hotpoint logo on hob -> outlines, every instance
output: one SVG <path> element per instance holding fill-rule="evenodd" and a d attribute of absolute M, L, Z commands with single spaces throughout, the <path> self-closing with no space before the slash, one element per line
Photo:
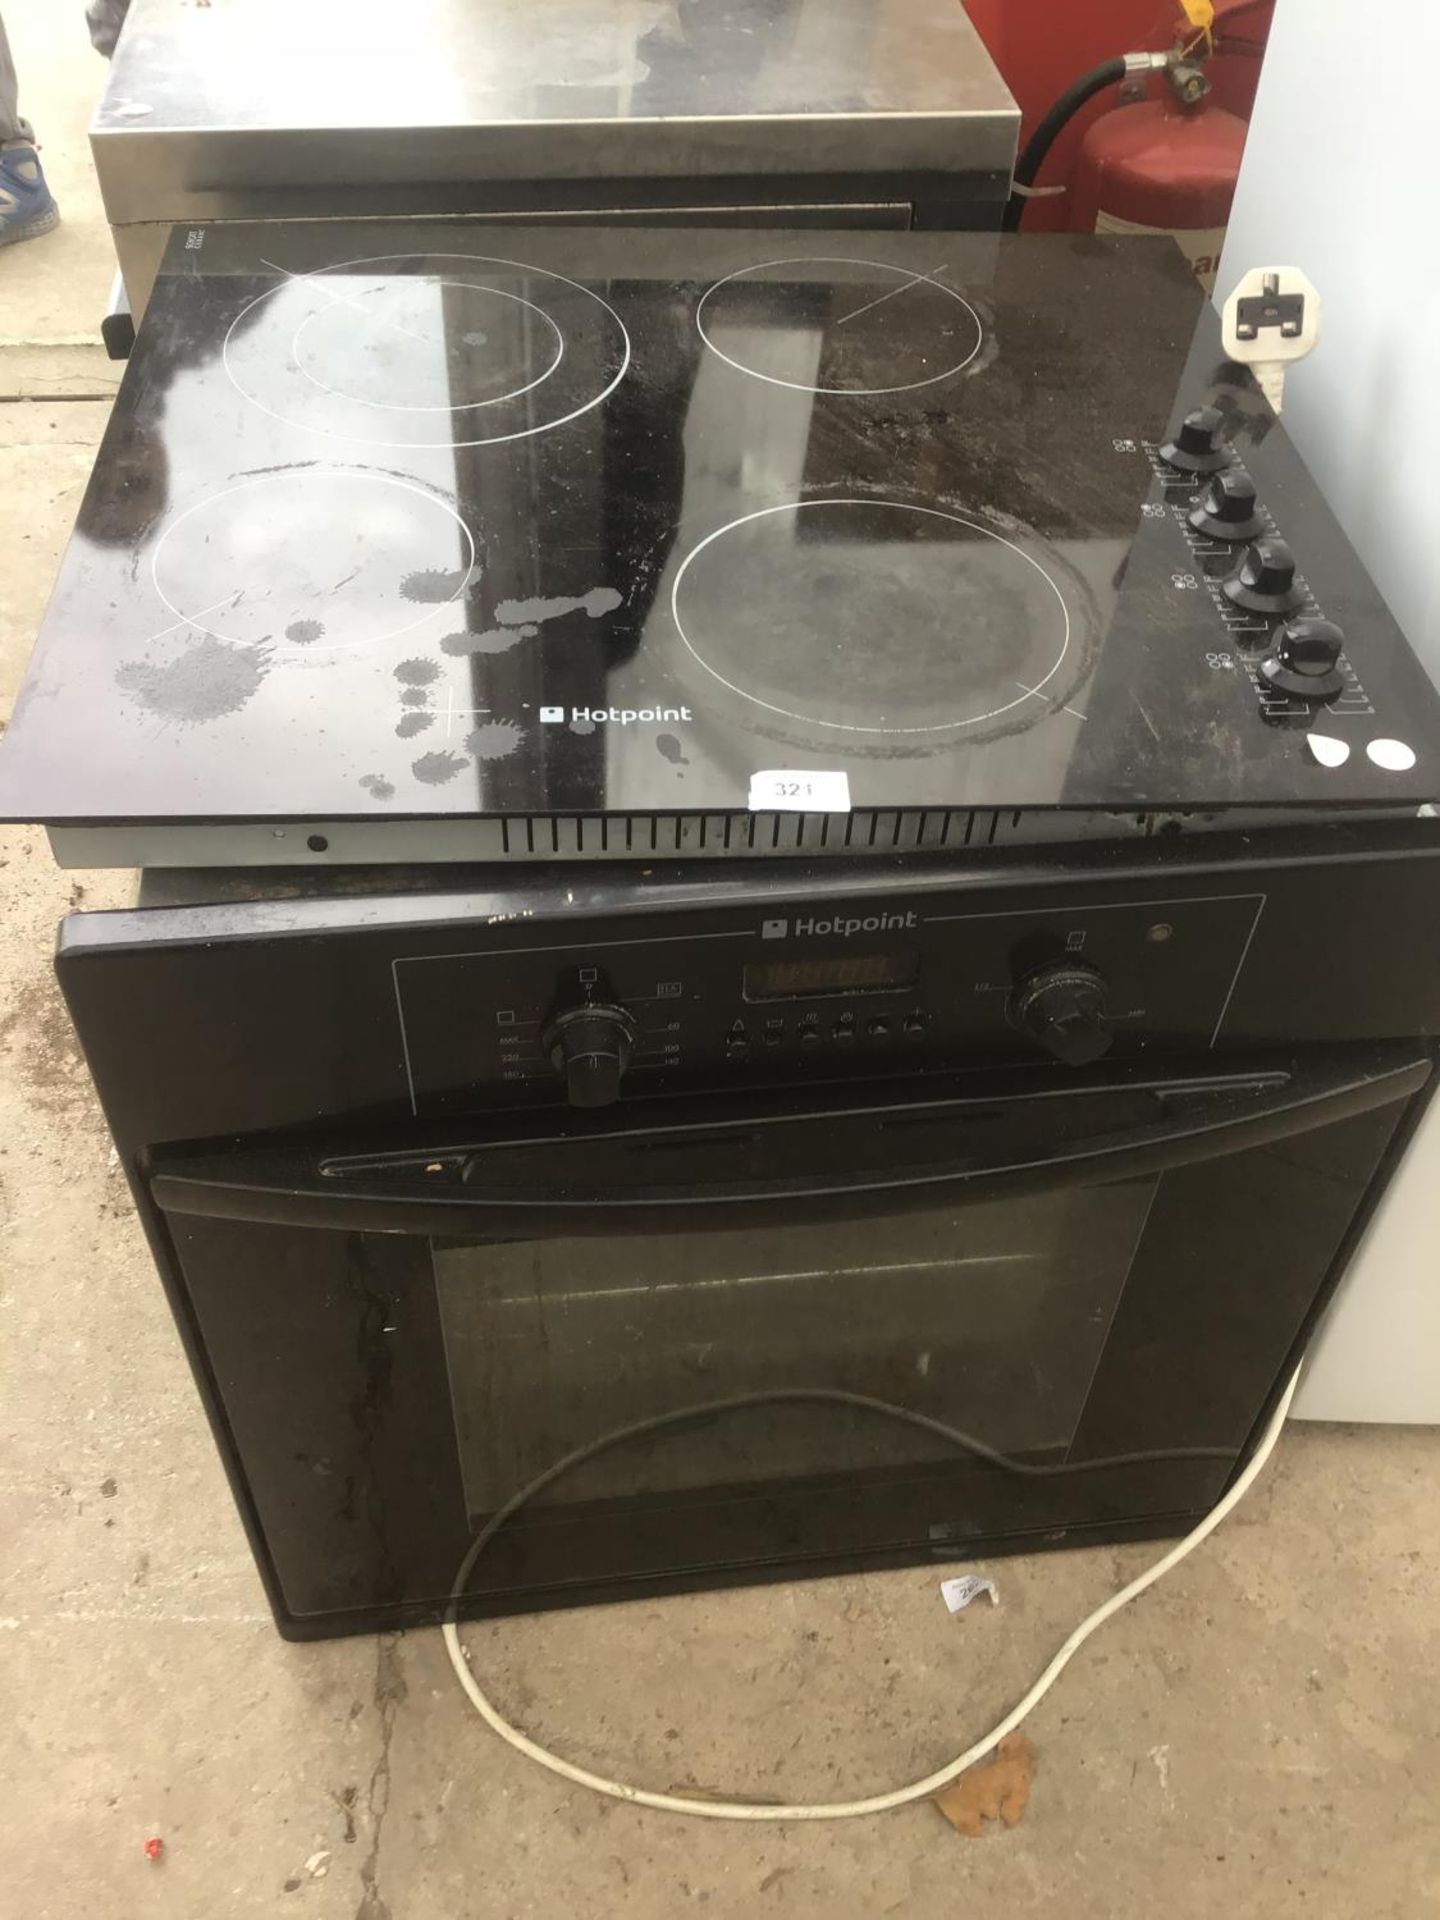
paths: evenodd
<path fill-rule="evenodd" d="M 826 917 L 798 916 L 792 920 L 783 918 L 767 919 L 762 922 L 761 937 L 766 940 L 820 936 L 848 938 L 854 935 L 914 929 L 919 924 L 914 910 L 851 916 L 839 914 Z"/>
<path fill-rule="evenodd" d="M 543 705 L 539 708 L 539 718 L 542 724 L 585 723 L 623 727 L 648 724 L 683 724 L 693 722 L 692 710 L 687 706 L 633 708 Z"/>

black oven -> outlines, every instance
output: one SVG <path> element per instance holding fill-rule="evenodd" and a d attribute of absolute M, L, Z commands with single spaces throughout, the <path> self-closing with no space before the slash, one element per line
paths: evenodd
<path fill-rule="evenodd" d="M 1440 1009 L 1434 852 L 1351 848 L 1336 829 L 1275 857 L 1100 856 L 732 874 L 555 872 L 404 894 L 364 886 L 288 900 L 242 898 L 69 920 L 58 964 L 283 1632 L 303 1636 L 437 1619 L 477 1529 L 527 1491 L 468 1575 L 460 1605 L 481 1614 L 770 1577 L 1182 1530 L 1217 1499 L 1244 1460 L 1428 1086 Z"/>

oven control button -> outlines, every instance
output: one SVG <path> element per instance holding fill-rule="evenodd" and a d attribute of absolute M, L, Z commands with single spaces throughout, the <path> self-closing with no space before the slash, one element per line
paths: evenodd
<path fill-rule="evenodd" d="M 1187 516 L 1189 526 L 1227 544 L 1252 540 L 1264 530 L 1257 503 L 1254 481 L 1241 470 L 1233 469 L 1214 475 L 1200 500 Z"/>
<path fill-rule="evenodd" d="M 545 1032 L 544 1045 L 554 1067 L 565 1079 L 570 1103 L 578 1107 L 597 1107 L 612 1104 L 619 1098 L 621 1080 L 633 1050 L 635 1030 L 629 1015 L 621 1008 L 610 1004 L 576 1007 L 560 1015 Z"/>
<path fill-rule="evenodd" d="M 1223 442 L 1223 417 L 1217 408 L 1206 405 L 1187 413 L 1174 439 L 1160 447 L 1160 455 L 1170 466 L 1187 473 L 1209 474 L 1226 465 L 1230 456 Z"/>
<path fill-rule="evenodd" d="M 1304 592 L 1296 586 L 1296 564 L 1289 546 L 1278 538 L 1264 537 L 1248 547 L 1238 567 L 1222 584 L 1222 591 L 1232 603 L 1245 610 L 1278 615 L 1291 612 L 1304 603 Z"/>
<path fill-rule="evenodd" d="M 1012 1022 L 1058 1060 L 1076 1067 L 1095 1061 L 1109 1049 L 1113 1036 L 1107 1016 L 1107 991 L 1104 979 L 1094 968 L 1074 963 L 1056 963 L 1031 974 L 1013 991 L 1008 1008 Z"/>
<path fill-rule="evenodd" d="M 1317 617 L 1302 617 L 1288 621 L 1278 632 L 1274 652 L 1260 663 L 1259 674 L 1269 687 L 1288 695 L 1315 702 L 1329 700 L 1341 691 L 1345 682 L 1338 665 L 1344 644 L 1343 631 L 1333 622 Z"/>

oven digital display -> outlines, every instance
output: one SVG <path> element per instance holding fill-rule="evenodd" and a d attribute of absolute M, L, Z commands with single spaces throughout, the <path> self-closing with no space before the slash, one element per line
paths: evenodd
<path fill-rule="evenodd" d="M 753 963 L 744 968 L 744 994 L 747 1001 L 845 993 L 894 992 L 914 989 L 918 975 L 917 951 L 835 956 Z"/>

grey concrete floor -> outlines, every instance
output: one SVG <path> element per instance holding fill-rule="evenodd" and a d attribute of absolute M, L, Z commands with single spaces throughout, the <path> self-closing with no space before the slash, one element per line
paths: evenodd
<path fill-rule="evenodd" d="M 463 1705 L 436 1633 L 291 1647 L 275 1635 L 48 968 L 54 923 L 68 907 L 120 904 L 125 876 L 59 874 L 36 831 L 0 831 L 0 1727 L 0 1914 L 18 1920 L 271 1920 L 418 1920 L 545 1915 L 997 1915 L 1422 1916 L 1440 1911 L 1440 1432 L 1328 1428 L 1293 1429 L 1255 1495 L 1218 1537 L 1092 1642 L 1031 1721 L 1041 1766 L 1025 1823 L 969 1842 L 927 1808 L 836 1826 L 745 1829 L 649 1814 L 573 1791 L 502 1748 Z M 799 1797 L 867 1792 L 931 1769 L 999 1714 L 1071 1625 L 1152 1551 L 1132 1548 L 999 1563 L 1000 1608 L 945 1615 L 934 1569 L 541 1617 L 473 1630 L 477 1661 L 512 1714 L 569 1753 L 637 1780 Z M 82 132 L 99 69 L 85 44 L 79 6 L 7 3 L 7 21 L 68 224 L 54 237 L 0 256 L 0 712 L 7 711 L 103 425 L 114 372 L 90 342 L 110 270 Z M 158 1866 L 141 1853 L 150 1834 L 166 1841 Z"/>

